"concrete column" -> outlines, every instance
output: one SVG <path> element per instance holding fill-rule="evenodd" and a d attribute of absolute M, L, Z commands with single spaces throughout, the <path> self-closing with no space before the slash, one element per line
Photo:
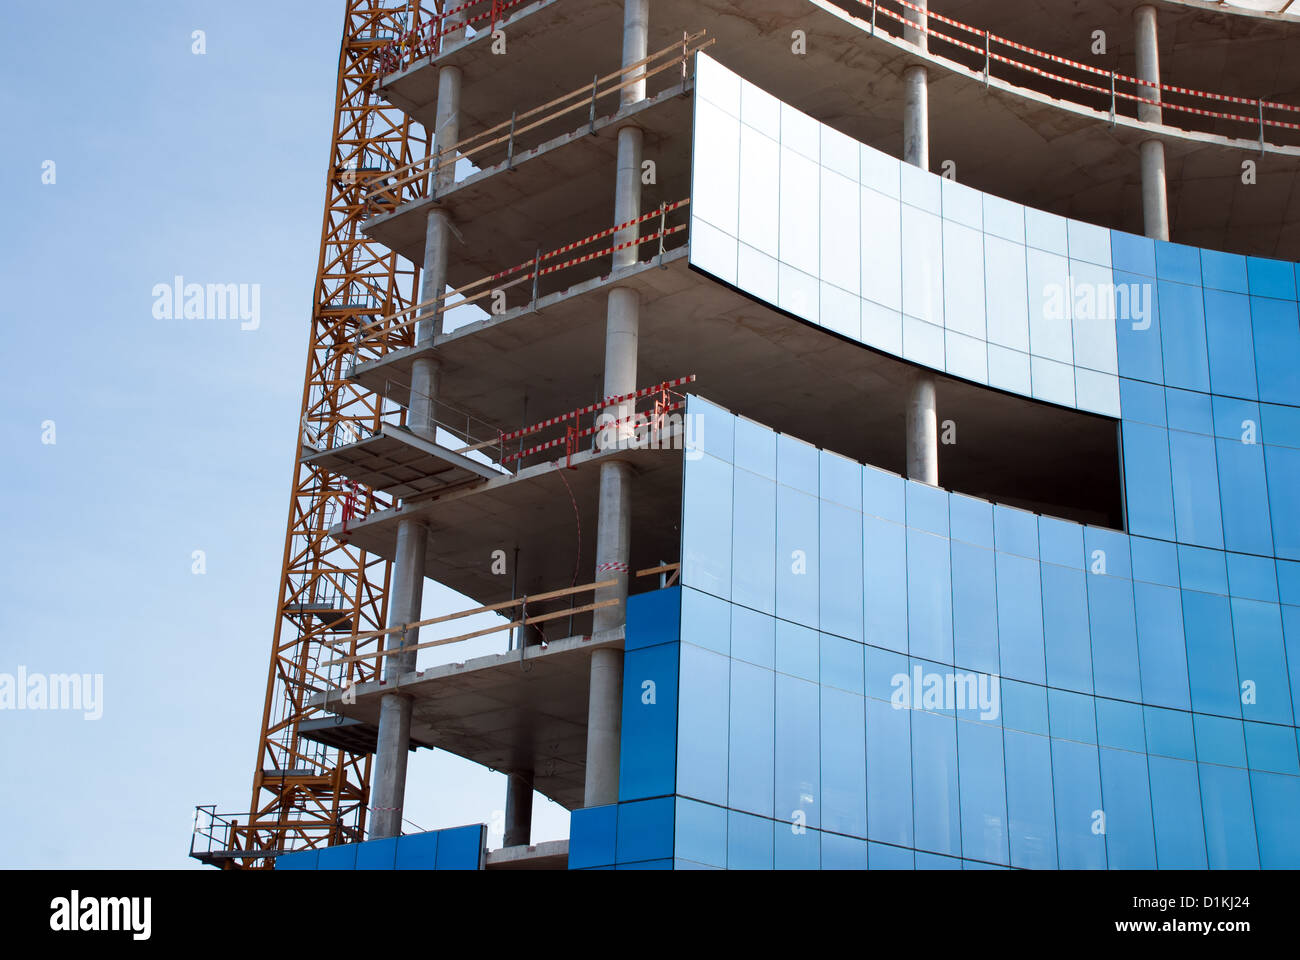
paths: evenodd
<path fill-rule="evenodd" d="M 1139 96 L 1158 101 L 1162 99 L 1159 86 L 1160 70 L 1158 45 L 1157 12 L 1153 6 L 1146 5 L 1135 8 L 1134 15 L 1136 38 L 1136 76 L 1142 80 L 1152 81 L 1157 85 L 1151 87 L 1139 86 L 1137 92 Z M 1138 118 L 1144 122 L 1161 123 L 1162 111 L 1158 105 L 1138 103 Z"/>
<path fill-rule="evenodd" d="M 1165 152 L 1163 143 L 1155 138 L 1142 143 L 1140 147 L 1144 228 L 1146 236 L 1162 240 L 1169 240 Z M 1153 6 L 1143 5 L 1135 10 L 1137 76 L 1141 79 L 1153 82 L 1155 86 L 1138 86 L 1138 95 L 1157 101 L 1161 100 L 1157 12 Z M 1144 122 L 1158 124 L 1162 122 L 1162 108 L 1155 104 L 1138 103 L 1138 119 Z"/>
<path fill-rule="evenodd" d="M 909 66 L 904 71 L 905 98 L 904 105 L 904 136 L 903 161 L 929 171 L 928 76 L 926 68 L 921 66 Z"/>
<path fill-rule="evenodd" d="M 508 775 L 503 847 L 526 846 L 531 842 L 531 828 L 534 782 L 533 771 Z"/>
<path fill-rule="evenodd" d="M 1170 236 L 1168 213 L 1165 151 L 1163 142 L 1156 140 L 1147 140 L 1140 145 L 1144 230 L 1147 237 L 1168 241 Z"/>
<path fill-rule="evenodd" d="M 906 465 L 908 478 L 934 485 L 938 485 L 938 436 L 934 377 L 923 371 L 918 371 L 913 382 L 906 410 Z M 905 68 L 903 76 L 905 89 L 903 161 L 929 171 L 928 72 L 924 66 L 915 65 Z M 923 31 L 905 28 L 904 37 L 924 50 L 928 50 L 928 36 Z M 926 21 L 925 13 L 908 9 L 905 13 L 907 19 L 923 25 Z M 918 7 L 927 8 L 927 0 L 916 0 Z"/>
<path fill-rule="evenodd" d="M 637 126 L 625 126 L 618 130 L 616 185 L 614 223 L 618 225 L 641 215 L 641 170 L 643 154 L 643 131 Z M 614 252 L 613 265 L 615 269 L 633 264 L 637 261 L 640 251 L 635 246 Z M 614 237 L 615 245 L 635 239 L 640 231 L 637 225 L 618 232 Z"/>
<path fill-rule="evenodd" d="M 400 836 L 409 746 L 412 702 L 408 696 L 393 692 L 381 698 L 379 725 L 371 792 L 370 839 Z M 389 597 L 388 627 L 420 620 L 428 527 L 422 520 L 411 518 L 401 521 L 398 528 L 396 554 Z M 384 658 L 383 678 L 390 683 L 416 666 L 416 652 Z M 385 649 L 397 649 L 418 643 L 418 628 L 405 635 L 393 633 L 386 637 Z"/>
<path fill-rule="evenodd" d="M 624 25 L 622 59 L 622 64 L 626 65 L 638 62 L 647 56 L 648 32 L 649 0 L 624 0 Z M 621 95 L 621 103 L 626 106 L 646 98 L 646 79 L 641 79 L 623 88 Z M 644 69 L 639 67 L 632 75 Z M 624 74 L 625 81 L 630 75 Z"/>
<path fill-rule="evenodd" d="M 451 236 L 450 220 L 445 210 L 436 206 L 429 213 L 426 223 L 426 241 L 422 268 L 420 302 L 427 302 L 442 294 L 446 289 Z M 420 358 L 413 363 L 408 425 L 416 433 L 433 440 L 437 406 L 439 362 L 432 358 Z M 459 109 L 462 75 L 459 68 L 447 66 L 440 69 L 438 77 L 438 98 L 436 111 L 433 149 L 435 154 L 459 141 Z M 416 346 L 431 344 L 443 331 L 442 311 L 430 305 L 420 312 L 416 326 Z M 455 183 L 455 164 L 448 164 L 431 177 L 430 184 L 435 198 Z"/>
<path fill-rule="evenodd" d="M 401 835 L 412 704 L 410 698 L 397 692 L 382 697 L 371 792 L 370 838 L 383 838 Z M 428 529 L 423 520 L 411 518 L 400 521 L 389 598 L 388 626 L 420 620 Z M 445 211 L 435 208 L 428 218 L 420 302 L 428 301 L 442 293 L 446 284 L 449 224 Z M 414 431 L 433 439 L 438 391 L 438 360 L 424 357 L 413 364 L 408 423 Z M 440 70 L 434 151 L 458 141 L 461 75 L 458 68 L 445 67 Z M 416 344 L 430 344 L 442 328 L 441 312 L 429 306 L 417 316 Z M 415 651 L 386 659 L 382 675 L 389 683 L 416 667 Z M 387 650 L 418 644 L 419 629 L 386 637 Z M 432 179 L 437 193 L 454 183 L 454 165 L 449 165 Z"/>
<path fill-rule="evenodd" d="M 912 385 L 906 412 L 907 456 L 907 478 L 938 486 L 938 426 L 936 406 L 936 391 L 934 377 L 926 372 L 918 372 Z"/>
<path fill-rule="evenodd" d="M 905 90 L 904 111 L 904 137 L 903 158 L 906 162 L 929 171 L 928 80 L 928 70 L 922 65 L 913 65 L 904 69 L 903 78 Z M 905 27 L 904 37 L 922 50 L 928 50 L 928 35 L 922 31 Z M 925 24 L 925 14 L 908 9 L 904 14 L 910 21 Z M 926 7 L 926 0 L 918 0 L 918 6 Z"/>
<path fill-rule="evenodd" d="M 603 649 L 592 652 L 591 662 L 584 806 L 594 806 L 617 802 L 621 716 L 623 651 Z M 595 600 L 617 599 L 618 603 L 593 613 L 593 633 L 614 629 L 625 622 L 630 552 L 631 470 L 627 464 L 614 461 L 601 465 L 596 546 L 596 581 L 614 579 L 615 586 L 596 592 Z M 604 395 L 611 396 L 633 392 L 636 388 L 639 329 L 639 297 L 635 290 L 616 287 L 610 291 L 607 307 Z M 614 212 L 616 224 L 632 219 L 641 213 L 641 172 L 643 137 L 641 129 L 630 125 L 619 130 Z M 649 0 L 624 0 L 624 29 L 622 61 L 625 68 L 647 56 Z M 622 105 L 634 104 L 647 96 L 644 78 L 623 89 Z M 636 263 L 640 250 L 631 247 L 615 254 L 612 265 L 616 269 Z M 633 404 L 611 406 L 604 414 L 620 421 L 630 415 Z M 639 228 L 629 228 L 616 234 L 616 244 L 636 238 Z M 597 439 L 604 447 L 612 437 Z"/>
<path fill-rule="evenodd" d="M 618 799 L 623 663 L 623 651 L 605 648 L 593 651 L 591 659 L 591 684 L 588 719 L 586 772 L 584 808 L 615 803 Z"/>

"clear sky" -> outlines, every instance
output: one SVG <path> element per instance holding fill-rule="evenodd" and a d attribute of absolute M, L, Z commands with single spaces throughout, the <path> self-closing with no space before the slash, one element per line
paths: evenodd
<path fill-rule="evenodd" d="M 0 383 L 0 681 L 19 672 L 102 674 L 102 717 L 88 720 L 80 711 L 0 709 L 0 866 L 185 867 L 195 803 L 212 803 L 237 816 L 248 808 L 275 611 L 321 223 L 343 0 L 146 0 L 40 3 L 0 0 L 0 36 L 8 40 L 0 69 L 0 104 L 7 122 L 0 171 L 12 191 L 5 206 L 0 316 L 6 372 Z M 405 816 L 422 829 L 491 822 L 490 846 L 498 846 L 505 778 L 450 755 L 423 751 L 413 757 Z M 244 331 L 238 319 L 157 319 L 153 290 L 179 276 L 192 283 L 260 285 L 260 326 Z M 568 813 L 537 797 L 534 841 L 568 836 Z M 426 590 L 426 617 L 473 605 L 430 582 Z M 454 659 L 500 649 L 501 639 L 484 639 Z M 205 552 L 206 573 L 193 573 L 195 550 Z M 193 53 L 195 30 L 204 30 L 205 54 Z"/>

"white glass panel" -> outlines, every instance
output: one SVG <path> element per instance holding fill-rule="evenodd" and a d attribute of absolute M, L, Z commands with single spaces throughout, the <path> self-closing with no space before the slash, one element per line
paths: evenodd
<path fill-rule="evenodd" d="M 1029 348 L 1028 313 L 1025 246 L 991 235 L 985 235 L 985 279 L 987 306 L 987 333 L 989 341 L 1027 353 Z"/>
<path fill-rule="evenodd" d="M 982 194 L 970 187 L 953 180 L 941 178 L 942 198 L 942 214 L 945 220 L 954 221 L 978 230 L 983 230 L 982 205 Z"/>
<path fill-rule="evenodd" d="M 1070 258 L 1108 267 L 1112 265 L 1110 239 L 1110 231 L 1102 227 L 1069 219 L 1067 223 L 1069 254 Z"/>
<path fill-rule="evenodd" d="M 852 294 L 832 285 L 822 282 L 821 287 L 821 298 L 819 310 L 820 323 L 825 328 L 855 340 L 860 340 L 861 333 L 860 310 L 860 299 L 856 294 Z"/>
<path fill-rule="evenodd" d="M 1064 256 L 1067 254 L 1067 222 L 1065 218 L 1029 207 L 1025 207 L 1026 225 L 1026 241 L 1028 246 Z"/>
<path fill-rule="evenodd" d="M 776 141 L 748 126 L 741 125 L 741 161 L 739 185 L 739 239 L 773 257 L 779 256 L 779 207 L 775 201 L 780 189 L 780 147 Z"/>
<path fill-rule="evenodd" d="M 815 277 L 792 268 L 782 263 L 779 270 L 779 307 L 796 316 L 814 323 L 818 323 L 818 302 L 819 284 Z"/>
<path fill-rule="evenodd" d="M 896 356 L 902 356 L 902 317 L 900 312 L 863 299 L 861 303 L 862 317 L 862 340 L 871 346 Z"/>
<path fill-rule="evenodd" d="M 985 304 L 983 238 L 979 231 L 945 219 L 943 226 L 944 298 L 944 321 L 948 329 L 983 340 L 985 336 Z"/>
<path fill-rule="evenodd" d="M 941 190 L 941 178 L 910 164 L 904 163 L 900 167 L 901 175 L 902 197 L 904 203 L 915 206 L 934 214 L 939 215 L 942 209 Z"/>
<path fill-rule="evenodd" d="M 781 144 L 814 161 L 820 161 L 820 124 L 814 119 L 782 102 L 781 109 Z"/>
<path fill-rule="evenodd" d="M 1030 326 L 1030 354 L 1067 363 L 1071 363 L 1073 350 L 1069 311 L 1070 307 L 1068 263 L 1065 257 L 1030 248 L 1027 252 L 1027 285 Z"/>
<path fill-rule="evenodd" d="M 735 117 L 740 117 L 740 77 L 710 57 L 698 57 L 697 61 L 696 88 L 700 96 Z"/>
<path fill-rule="evenodd" d="M 943 262 L 941 244 L 942 240 L 941 221 L 939 217 L 904 204 L 901 217 L 902 235 L 903 313 L 937 325 L 943 324 L 942 281 Z"/>
<path fill-rule="evenodd" d="M 892 198 L 900 198 L 900 160 L 863 144 L 860 148 L 860 179 L 863 186 L 869 187 Z"/>
<path fill-rule="evenodd" d="M 988 350 L 989 385 L 1027 396 L 1031 396 L 1030 359 L 1027 354 L 1007 349 L 991 343 Z"/>
<path fill-rule="evenodd" d="M 740 125 L 738 120 L 707 101 L 697 100 L 692 208 L 695 217 L 703 219 L 733 235 L 737 233 L 737 217 L 739 190 L 740 146 Z"/>
<path fill-rule="evenodd" d="M 984 194 L 983 200 L 984 229 L 989 233 L 1022 245 L 1025 240 L 1024 207 L 1020 204 L 989 194 Z"/>
<path fill-rule="evenodd" d="M 690 259 L 692 264 L 731 284 L 736 284 L 737 256 L 737 242 L 734 237 L 721 231 L 702 220 L 696 218 L 692 223 L 690 239 Z"/>
<path fill-rule="evenodd" d="M 903 331 L 903 356 L 907 359 L 927 366 L 937 370 L 944 370 L 945 361 L 944 330 L 940 327 L 922 322 L 912 317 L 905 316 Z"/>
<path fill-rule="evenodd" d="M 779 260 L 814 276 L 819 268 L 819 190 L 820 168 L 817 164 L 784 145 L 781 150 L 780 189 L 780 231 Z"/>
<path fill-rule="evenodd" d="M 861 232 L 862 254 L 861 266 L 862 292 L 865 297 L 895 311 L 902 309 L 901 288 L 902 281 L 900 204 L 898 200 L 864 187 L 861 191 Z"/>
<path fill-rule="evenodd" d="M 860 263 L 859 190 L 858 183 L 823 167 L 821 175 L 821 266 L 820 275 L 822 279 L 856 295 L 859 291 Z"/>
<path fill-rule="evenodd" d="M 857 183 L 859 174 L 859 146 L 858 142 L 829 126 L 821 123 L 821 163 L 825 168 L 833 170 Z"/>
<path fill-rule="evenodd" d="M 742 243 L 739 247 L 737 286 L 763 300 L 774 304 L 778 302 L 778 263 L 774 258 Z"/>
<path fill-rule="evenodd" d="M 1073 367 L 1033 355 L 1031 362 L 1033 396 L 1039 399 L 1067 406 L 1074 406 L 1074 390 Z"/>
<path fill-rule="evenodd" d="M 1119 385 L 1117 376 L 1081 369 L 1076 369 L 1077 408 L 1118 418 L 1120 414 Z"/>
<path fill-rule="evenodd" d="M 953 375 L 981 383 L 988 383 L 988 374 L 986 345 L 983 340 L 958 334 L 949 330 L 946 336 L 946 345 L 947 349 L 946 370 Z"/>
<path fill-rule="evenodd" d="M 1071 309 L 1074 345 L 1074 362 L 1077 366 L 1112 374 L 1118 374 L 1113 273 L 1108 267 L 1072 260 L 1070 266 L 1073 293 Z"/>
<path fill-rule="evenodd" d="M 752 127 L 774 140 L 779 142 L 781 134 L 781 103 L 777 98 L 747 81 L 742 81 L 741 98 L 741 118 L 743 123 Z"/>

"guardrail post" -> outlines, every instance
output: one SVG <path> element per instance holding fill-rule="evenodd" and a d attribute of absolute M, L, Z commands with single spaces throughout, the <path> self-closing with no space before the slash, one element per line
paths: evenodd
<path fill-rule="evenodd" d="M 991 62 L 990 37 L 990 32 L 986 29 L 984 33 L 985 45 L 985 56 L 984 79 L 984 84 L 987 90 L 989 85 Z"/>
<path fill-rule="evenodd" d="M 666 221 L 667 203 L 661 203 L 660 210 L 659 241 L 659 249 L 658 256 L 660 269 L 666 269 L 663 263 L 665 250 L 666 230 Z"/>
<path fill-rule="evenodd" d="M 531 301 L 531 312 L 536 314 L 539 288 L 540 262 L 540 246 L 537 246 L 534 260 L 534 266 Z"/>
<path fill-rule="evenodd" d="M 1265 151 L 1265 134 L 1264 107 L 1262 99 L 1257 100 L 1259 119 L 1260 141 L 1260 154 L 1263 155 Z"/>
<path fill-rule="evenodd" d="M 517 109 L 512 114 L 508 136 L 507 159 L 507 170 L 513 170 L 514 137 L 517 118 Z"/>
<path fill-rule="evenodd" d="M 871 28 L 870 33 L 874 38 L 876 31 L 876 11 L 877 5 L 876 0 L 871 0 L 871 19 L 870 24 Z"/>
<path fill-rule="evenodd" d="M 1110 106 L 1110 125 L 1114 128 L 1116 121 L 1116 109 L 1117 105 L 1116 98 L 1116 75 L 1114 70 L 1110 70 L 1110 95 L 1111 99 Z"/>
<path fill-rule="evenodd" d="M 596 108 L 597 100 L 597 90 L 599 79 L 599 74 L 593 75 L 592 90 L 592 97 L 589 110 L 589 133 L 594 135 L 595 131 Z"/>

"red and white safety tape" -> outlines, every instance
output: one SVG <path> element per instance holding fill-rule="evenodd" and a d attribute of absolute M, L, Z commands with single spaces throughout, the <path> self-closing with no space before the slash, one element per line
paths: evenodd
<path fill-rule="evenodd" d="M 881 6 L 876 0 L 858 0 L 862 5 L 870 7 L 876 12 L 907 27 L 1010 66 L 1078 88 L 1109 95 L 1110 87 L 1101 87 L 1071 79 L 992 52 L 943 33 L 928 25 L 931 20 L 950 25 L 993 43 L 1098 76 L 1148 89 L 1155 89 L 1203 99 L 1253 106 L 1257 108 L 1300 112 L 1300 106 L 1270 101 L 1222 94 L 1161 82 L 1154 82 L 1104 69 L 1031 47 L 928 10 L 906 0 L 891 0 L 900 6 L 924 15 L 925 22 L 921 23 Z M 1116 91 L 1115 95 L 1126 100 L 1160 106 L 1186 113 L 1253 124 L 1261 123 L 1260 118 L 1209 110 Z M 1287 129 L 1300 129 L 1300 125 L 1263 118 L 1263 126 Z"/>

